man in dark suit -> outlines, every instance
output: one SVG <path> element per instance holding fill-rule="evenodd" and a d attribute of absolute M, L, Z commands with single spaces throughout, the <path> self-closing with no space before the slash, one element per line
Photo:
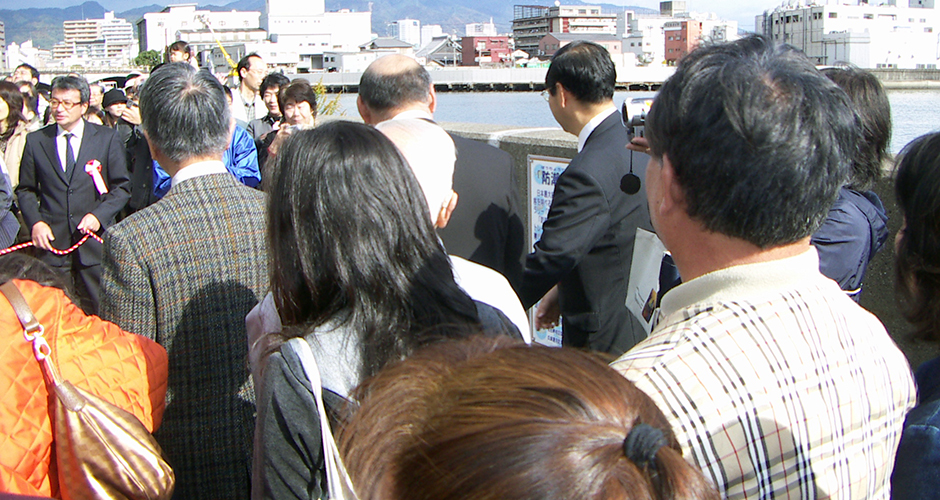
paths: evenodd
<path fill-rule="evenodd" d="M 628 136 L 620 114 L 612 104 L 617 72 L 606 49 L 591 42 L 574 42 L 556 52 L 546 76 L 547 99 L 554 117 L 564 130 L 579 137 L 579 152 L 557 180 L 551 205 L 541 238 L 526 260 L 521 291 L 522 304 L 528 308 L 544 297 L 536 314 L 536 327 L 544 327 L 557 322 L 559 310 L 562 317 L 563 344 L 620 355 L 645 337 L 644 329 L 625 307 L 636 229 L 640 227 L 651 230 L 645 189 L 641 188 L 634 195 L 621 191 L 621 178 L 630 175 Z M 634 166 L 633 175 L 644 178 L 645 161 Z"/>
<path fill-rule="evenodd" d="M 515 185 L 512 181 L 512 159 L 508 153 L 486 144 L 452 134 L 457 152 L 453 188 L 459 194 L 459 202 L 446 228 L 439 231 L 448 253 L 491 268 L 503 274 L 517 291 L 521 278 L 521 262 L 524 250 L 524 227 L 514 208 Z M 376 60 L 366 70 L 361 77 L 357 102 L 360 115 L 366 123 L 373 125 L 395 118 L 414 118 L 432 120 L 437 101 L 430 74 L 412 58 L 398 55 L 389 55 Z"/>
<path fill-rule="evenodd" d="M 53 79 L 50 105 L 56 124 L 28 134 L 20 169 L 19 185 L 16 189 L 19 205 L 35 246 L 42 250 L 41 259 L 63 272 L 70 272 L 86 313 L 96 313 L 98 309 L 101 253 L 101 244 L 91 238 L 71 255 L 59 256 L 49 252 L 54 249 L 67 249 L 86 233 L 96 233 L 110 226 L 129 198 L 128 179 L 124 146 L 120 138 L 113 130 L 85 122 L 82 118 L 89 105 L 90 91 L 87 82 L 80 77 L 66 76 Z"/>
<path fill-rule="evenodd" d="M 195 70 L 186 63 L 169 63 L 155 70 L 140 91 L 141 126 L 147 137 L 152 156 L 172 178 L 172 187 L 163 199 L 127 217 L 104 233 L 105 253 L 103 265 L 101 317 L 137 334 L 156 340 L 167 349 L 169 360 L 168 401 L 162 425 L 155 435 L 175 470 L 177 498 L 248 498 L 255 400 L 248 373 L 245 316 L 268 289 L 268 277 L 263 194 L 238 182 L 221 161 L 232 133 L 232 115 L 221 85 L 210 73 Z"/>

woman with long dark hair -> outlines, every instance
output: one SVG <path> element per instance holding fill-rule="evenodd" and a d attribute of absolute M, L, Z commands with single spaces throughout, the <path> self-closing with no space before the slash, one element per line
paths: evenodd
<path fill-rule="evenodd" d="M 897 164 L 895 188 L 898 206 L 903 216 L 903 225 L 896 238 L 896 287 L 904 316 L 913 324 L 916 336 L 927 340 L 940 341 L 940 133 L 933 133 L 915 139 L 902 150 Z M 920 365 L 916 372 L 919 404 L 908 414 L 897 453 L 895 468 L 892 478 L 892 499 L 912 499 L 933 498 L 940 489 L 940 357 Z"/>
<path fill-rule="evenodd" d="M 15 188 L 18 183 L 19 169 L 21 160 L 25 146 L 26 136 L 29 131 L 29 124 L 23 114 L 24 104 L 23 95 L 15 84 L 3 80 L 0 84 L 0 129 L 0 150 L 3 154 L 3 162 L 9 175 L 10 185 Z"/>
<path fill-rule="evenodd" d="M 520 335 L 506 318 L 493 308 L 474 301 L 455 283 L 449 261 L 429 219 L 428 206 L 418 181 L 394 145 L 380 133 L 364 124 L 333 122 L 315 129 L 295 131 L 283 144 L 265 179 L 268 202 L 268 233 L 272 292 L 259 308 L 279 312 L 280 334 L 266 337 L 275 341 L 303 336 L 317 358 L 328 409 L 338 409 L 354 387 L 392 361 L 403 359 L 420 347 L 441 339 L 465 337 L 477 332 Z M 264 368 L 255 365 L 254 374 L 263 380 L 258 391 L 253 498 L 308 498 L 325 491 L 318 420 L 310 382 L 296 353 L 285 345 L 269 356 Z"/>

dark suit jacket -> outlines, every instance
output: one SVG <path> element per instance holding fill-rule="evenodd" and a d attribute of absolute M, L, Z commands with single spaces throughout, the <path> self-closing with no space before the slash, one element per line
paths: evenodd
<path fill-rule="evenodd" d="M 127 217 L 104 233 L 105 255 L 102 265 L 100 317 L 118 324 L 122 329 L 151 338 L 166 348 L 169 356 L 168 402 L 161 427 L 155 434 L 176 474 L 176 498 L 197 499 L 248 498 L 252 439 L 254 428 L 254 395 L 248 371 L 245 317 L 267 291 L 269 281 L 265 237 L 264 194 L 239 183 L 230 173 L 197 176 L 172 187 L 162 200 Z"/>
<path fill-rule="evenodd" d="M 114 130 L 86 122 L 81 144 L 74 168 L 63 172 L 57 151 L 55 140 L 57 125 L 50 125 L 28 135 L 20 168 L 19 184 L 16 189 L 19 206 L 29 232 L 38 221 L 45 221 L 50 227 L 54 236 L 53 247 L 64 250 L 84 236 L 75 228 L 86 214 L 91 213 L 100 221 L 102 231 L 110 226 L 129 198 L 128 177 L 124 144 Z M 81 264 L 88 266 L 99 264 L 101 260 L 101 244 L 91 241 L 78 249 Z M 102 175 L 109 191 L 100 196 L 91 177 L 84 169 L 87 162 L 97 159 L 102 165 Z M 48 252 L 42 252 L 43 259 L 50 262 L 64 259 Z"/>
<path fill-rule="evenodd" d="M 454 177 L 454 190 L 459 194 L 458 203 L 447 226 L 439 231 L 448 253 L 455 255 L 496 270 L 506 277 L 517 292 L 521 281 L 522 261 L 524 254 L 524 227 L 514 207 L 514 184 L 512 180 L 512 159 L 508 153 L 484 143 L 451 134 L 455 143 L 457 156 Z"/>
<path fill-rule="evenodd" d="M 561 313 L 563 317 L 563 344 L 620 355 L 645 337 L 645 331 L 625 307 L 627 288 L 637 226 L 651 230 L 645 187 L 633 196 L 620 191 L 620 180 L 630 170 L 630 153 L 625 147 L 629 139 L 619 113 L 615 112 L 599 124 L 589 137 L 583 148 L 557 180 L 553 199 L 540 241 L 536 243 L 534 252 L 526 258 L 521 298 L 525 307 L 533 306 L 554 284 L 559 283 Z M 634 160 L 634 173 L 644 180 L 647 162 Z"/>
<path fill-rule="evenodd" d="M 139 127 L 134 127 L 125 143 L 127 152 L 128 166 L 130 173 L 130 199 L 126 213 L 132 213 L 154 203 L 157 199 L 154 194 L 153 183 L 153 162 L 147 139 L 143 135 Z"/>

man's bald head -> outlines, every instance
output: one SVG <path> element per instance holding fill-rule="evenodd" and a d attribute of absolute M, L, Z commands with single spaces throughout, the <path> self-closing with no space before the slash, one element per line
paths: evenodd
<path fill-rule="evenodd" d="M 426 109 L 429 113 L 433 112 L 432 80 L 429 74 L 415 59 L 400 55 L 387 55 L 371 63 L 361 77 L 359 88 L 359 102 L 367 108 L 367 113 L 360 112 L 365 120 L 374 124 L 392 117 L 399 112 L 414 108 Z M 366 114 L 380 116 L 384 119 L 369 119 Z"/>

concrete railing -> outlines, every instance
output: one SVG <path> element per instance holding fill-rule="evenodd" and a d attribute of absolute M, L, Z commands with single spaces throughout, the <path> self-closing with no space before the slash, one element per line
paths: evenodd
<path fill-rule="evenodd" d="M 887 243 L 870 264 L 864 283 L 864 290 L 861 297 L 861 305 L 873 313 L 881 320 L 907 357 L 913 367 L 940 354 L 940 348 L 937 344 L 910 339 L 911 326 L 899 313 L 894 293 L 894 238 L 900 226 L 901 218 L 895 201 L 892 171 L 886 171 L 885 176 L 874 189 L 884 203 L 889 215 L 889 225 L 890 235 Z M 528 217 L 527 154 L 572 158 L 576 153 L 577 142 L 574 136 L 563 132 L 560 128 L 522 129 L 503 126 L 460 123 L 444 123 L 444 127 L 452 133 L 492 144 L 510 153 L 514 162 L 513 182 L 518 183 L 518 198 L 515 202 L 523 217 Z"/>

